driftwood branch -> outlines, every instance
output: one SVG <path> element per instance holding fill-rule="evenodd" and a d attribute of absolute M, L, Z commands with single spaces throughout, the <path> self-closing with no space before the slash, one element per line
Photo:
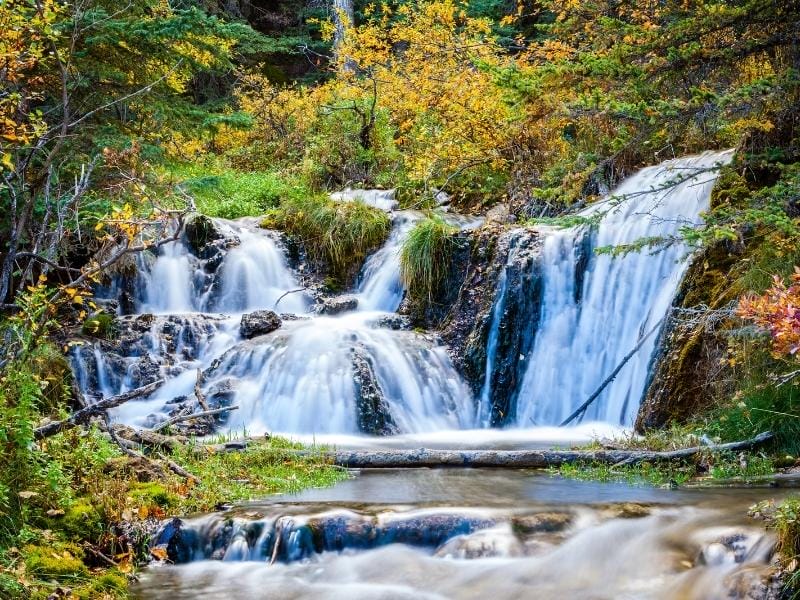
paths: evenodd
<path fill-rule="evenodd" d="M 434 450 L 428 449 L 373 451 L 335 451 L 316 453 L 305 452 L 300 454 L 318 456 L 340 466 L 350 468 L 431 468 L 442 467 L 527 468 L 546 468 L 575 463 L 595 463 L 621 466 L 649 462 L 662 462 L 688 459 L 702 452 L 740 451 L 750 449 L 766 443 L 775 437 L 771 432 L 764 432 L 751 439 L 737 442 L 688 448 L 663 452 L 632 450 L 514 450 L 507 451 L 483 450 Z"/>
<path fill-rule="evenodd" d="M 208 411 L 209 407 L 207 403 L 204 395 L 202 391 L 203 375 L 201 369 L 197 369 L 195 386 L 194 387 L 194 393 L 197 399 L 199 404 L 204 411 Z"/>
<path fill-rule="evenodd" d="M 203 412 L 175 416 L 163 422 L 148 430 L 150 432 L 156 432 L 166 428 L 177 423 L 202 417 L 208 416 L 212 416 L 238 409 L 238 406 L 230 406 L 211 410 L 201 411 Z"/>
<path fill-rule="evenodd" d="M 114 396 L 101 400 L 77 411 L 65 420 L 52 422 L 36 429 L 34 433 L 35 439 L 43 439 L 85 423 L 93 417 L 102 415 L 108 409 L 117 407 L 128 401 L 139 397 L 148 395 L 156 390 L 163 384 L 164 380 L 162 379 L 142 387 Z"/>
<path fill-rule="evenodd" d="M 598 398 L 606 387 L 613 381 L 624 366 L 636 353 L 651 335 L 660 328 L 666 317 L 664 317 L 655 324 L 655 326 L 644 335 L 640 339 L 633 349 L 626 355 L 613 371 L 601 384 L 589 398 L 583 403 L 565 420 L 560 425 L 561 427 L 568 425 L 574 420 L 582 416 L 590 405 Z"/>

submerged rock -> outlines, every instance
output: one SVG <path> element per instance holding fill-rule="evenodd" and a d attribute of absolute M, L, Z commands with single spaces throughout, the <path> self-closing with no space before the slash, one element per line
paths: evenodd
<path fill-rule="evenodd" d="M 261 335 L 270 333 L 280 328 L 282 322 L 280 317 L 274 312 L 270 310 L 259 310 L 242 316 L 239 330 L 242 337 L 248 339 Z"/>

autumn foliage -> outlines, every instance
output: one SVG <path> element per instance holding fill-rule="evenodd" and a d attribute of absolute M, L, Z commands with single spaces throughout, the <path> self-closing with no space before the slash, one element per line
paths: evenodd
<path fill-rule="evenodd" d="M 743 318 L 751 321 L 771 334 L 773 354 L 777 357 L 782 357 L 788 355 L 797 356 L 800 351 L 800 268 L 795 266 L 795 271 L 788 286 L 780 277 L 775 276 L 773 286 L 763 295 L 743 298 L 740 302 L 738 314 Z"/>

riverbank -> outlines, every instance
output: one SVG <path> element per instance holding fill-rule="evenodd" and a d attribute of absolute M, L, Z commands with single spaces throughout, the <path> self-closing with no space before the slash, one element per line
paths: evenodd
<path fill-rule="evenodd" d="M 127 455 L 111 444 L 99 430 L 92 428 L 85 432 L 65 432 L 47 441 L 48 450 L 64 457 L 79 455 L 60 468 L 72 475 L 71 488 L 76 494 L 56 508 L 46 508 L 45 490 L 21 492 L 29 504 L 24 510 L 25 520 L 17 533 L 6 530 L 0 552 L 0 598 L 41 599 L 49 598 L 108 599 L 125 598 L 139 568 L 158 555 L 150 555 L 149 541 L 164 518 L 220 509 L 228 503 L 246 501 L 281 493 L 294 493 L 309 487 L 328 486 L 347 477 L 347 473 L 311 451 L 302 456 L 296 453 L 304 447 L 277 437 L 266 438 L 237 453 L 213 453 L 202 450 L 202 446 L 186 445 L 151 454 L 152 459 Z M 57 453 L 61 447 L 72 449 L 71 455 Z M 179 469 L 163 468 L 170 463 Z"/>

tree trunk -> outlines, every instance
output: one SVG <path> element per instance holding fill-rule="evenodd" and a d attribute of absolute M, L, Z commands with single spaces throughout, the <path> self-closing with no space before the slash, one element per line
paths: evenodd
<path fill-rule="evenodd" d="M 333 14 L 335 25 L 334 52 L 338 54 L 339 49 L 345 37 L 346 28 L 354 24 L 354 9 L 352 0 L 333 0 Z"/>
<path fill-rule="evenodd" d="M 429 468 L 446 467 L 497 468 L 540 468 L 557 467 L 563 464 L 582 463 L 625 466 L 646 462 L 660 462 L 689 459 L 702 452 L 738 451 L 750 449 L 770 441 L 774 436 L 768 431 L 748 440 L 661 452 L 642 450 L 512 450 L 508 451 L 492 450 L 433 450 L 429 449 L 370 451 L 327 451 L 315 454 L 340 466 L 350 468 Z M 305 455 L 313 455 L 308 452 L 300 452 Z"/>

